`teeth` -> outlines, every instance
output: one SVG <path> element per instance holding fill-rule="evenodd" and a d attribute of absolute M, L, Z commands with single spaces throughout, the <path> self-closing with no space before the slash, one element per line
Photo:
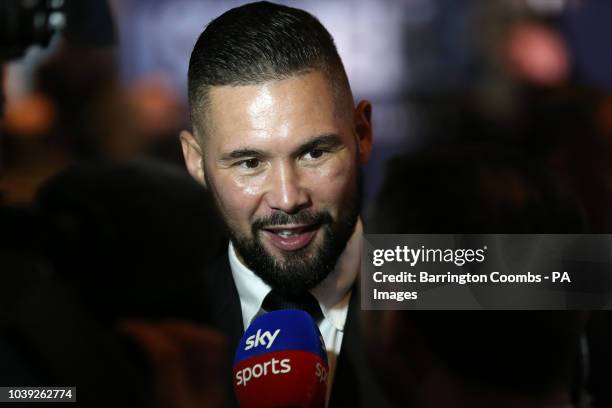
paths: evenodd
<path fill-rule="evenodd" d="M 298 235 L 297 233 L 291 230 L 282 230 L 276 233 L 282 237 L 288 237 Z"/>

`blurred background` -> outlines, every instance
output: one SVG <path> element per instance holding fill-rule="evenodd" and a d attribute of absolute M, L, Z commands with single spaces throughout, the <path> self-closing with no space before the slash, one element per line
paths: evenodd
<path fill-rule="evenodd" d="M 612 30 L 607 22 L 612 14 L 612 3 L 595 0 L 515 0 L 495 1 L 411 0 L 351 0 L 321 1 L 283 2 L 311 11 L 332 32 L 347 69 L 356 100 L 369 99 L 374 105 L 375 148 L 366 172 L 366 204 L 370 203 L 381 182 L 385 162 L 392 154 L 477 141 L 512 145 L 547 164 L 581 195 L 598 231 L 611 223 L 607 202 L 612 187 L 608 144 L 612 133 L 612 47 L 607 43 Z M 81 2 L 65 34 L 52 36 L 47 47 L 29 47 L 22 57 L 5 64 L 3 79 L 6 103 L 2 120 L 0 189 L 5 202 L 28 202 L 39 183 L 71 162 L 102 157 L 120 160 L 149 155 L 182 166 L 177 131 L 188 126 L 186 76 L 189 54 L 199 33 L 212 18 L 243 2 L 204 0 L 110 0 Z"/>
<path fill-rule="evenodd" d="M 19 374 L 23 384 L 48 384 L 47 372 L 35 366 L 44 354 L 48 372 L 62 379 L 80 378 L 68 361 L 58 361 L 72 347 L 61 337 L 47 338 L 62 321 L 69 330 L 77 322 L 90 330 L 80 343 L 85 361 L 95 362 L 82 369 L 94 373 L 123 373 L 116 380 L 142 378 L 131 372 L 150 372 L 141 350 L 114 338 L 118 344 L 102 341 L 99 332 L 113 333 L 117 319 L 175 317 L 207 324 L 203 306 L 198 285 L 201 266 L 214 256 L 212 237 L 221 236 L 221 226 L 211 225 L 214 209 L 200 187 L 186 177 L 177 133 L 189 127 L 186 88 L 189 56 L 196 39 L 210 20 L 244 1 L 215 0 L 0 0 L 0 60 L 2 64 L 2 96 L 0 116 L 0 257 L 4 274 L 0 298 L 8 308 L 0 310 L 0 354 L 9 383 Z M 365 171 L 364 206 L 388 218 L 379 223 L 380 232 L 458 233 L 463 232 L 582 233 L 612 233 L 612 2 L 605 0 L 296 0 L 280 2 L 315 14 L 334 36 L 356 99 L 369 99 L 373 103 L 374 151 Z M 596 407 L 610 407 L 609 369 L 612 365 L 612 320 L 609 314 L 592 313 L 587 327 L 591 376 L 587 384 Z M 88 168 L 87 164 L 102 161 L 119 163 L 119 167 Z M 184 270 L 169 288 L 168 269 Z M 56 285 L 75 289 L 73 294 L 55 296 Z M 149 397 L 145 391 L 132 403 L 139 407 Z M 480 339 L 484 324 L 468 332 Z M 167 335 L 176 334 L 174 328 L 156 327 Z M 523 327 L 523 316 L 508 327 Z M 587 379 L 579 378 L 576 387 L 582 389 Z M 91 376 L 92 396 L 98 377 Z M 126 356 L 117 362 L 105 356 Z M 143 327 L 130 328 L 142 336 Z M 406 230 L 384 230 L 385 225 Z"/>

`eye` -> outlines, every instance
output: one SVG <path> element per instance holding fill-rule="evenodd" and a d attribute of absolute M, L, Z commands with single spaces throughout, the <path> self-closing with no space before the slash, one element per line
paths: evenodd
<path fill-rule="evenodd" d="M 238 162 L 237 165 L 243 168 L 250 169 L 256 169 L 261 163 L 262 162 L 258 159 L 255 158 L 249 159 Z"/>
<path fill-rule="evenodd" d="M 324 150 L 320 149 L 313 149 L 308 151 L 304 154 L 304 158 L 307 160 L 314 160 L 319 158 L 323 156 L 325 152 Z"/>

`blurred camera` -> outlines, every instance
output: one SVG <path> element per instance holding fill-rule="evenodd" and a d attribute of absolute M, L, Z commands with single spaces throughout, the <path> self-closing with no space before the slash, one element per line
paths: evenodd
<path fill-rule="evenodd" d="M 66 4 L 69 0 L 0 0 L 0 60 L 7 60 L 21 56 L 28 47 L 32 45 L 46 46 L 53 35 L 57 32 L 62 30 L 66 25 Z"/>

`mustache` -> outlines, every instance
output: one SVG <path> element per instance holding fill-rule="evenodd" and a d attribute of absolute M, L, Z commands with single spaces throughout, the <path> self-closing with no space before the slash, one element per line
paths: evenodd
<path fill-rule="evenodd" d="M 290 224 L 321 224 L 319 225 L 327 224 L 331 224 L 333 220 L 330 213 L 326 211 L 319 211 L 306 210 L 293 214 L 289 214 L 282 212 L 276 212 L 269 216 L 258 219 L 253 222 L 251 229 L 254 236 L 259 230 L 272 226 Z"/>

